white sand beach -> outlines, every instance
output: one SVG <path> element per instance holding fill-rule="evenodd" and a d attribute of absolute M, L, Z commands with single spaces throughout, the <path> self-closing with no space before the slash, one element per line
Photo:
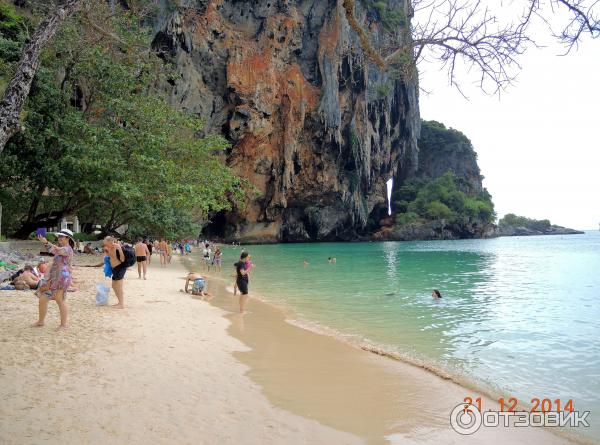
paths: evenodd
<path fill-rule="evenodd" d="M 244 443 L 254 444 L 303 443 L 361 443 L 358 438 L 274 407 L 245 374 L 248 369 L 234 358 L 232 353 L 247 348 L 226 333 L 228 323 L 219 309 L 182 293 L 184 269 L 175 260 L 169 269 L 160 269 L 153 263 L 148 281 L 138 280 L 136 271 L 130 269 L 126 277 L 126 310 L 95 306 L 95 282 L 102 280 L 100 269 L 77 268 L 76 275 L 83 282 L 82 291 L 69 294 L 70 326 L 65 332 L 55 332 L 58 321 L 57 306 L 51 302 L 45 328 L 31 328 L 37 317 L 37 302 L 33 292 L 1 292 L 0 297 L 0 420 L 0 444 L 52 443 L 71 444 L 189 444 Z"/>
<path fill-rule="evenodd" d="M 224 284 L 213 278 L 209 289 L 217 294 L 213 305 L 183 293 L 185 267 L 178 257 L 166 270 L 153 263 L 147 281 L 139 280 L 133 268 L 126 275 L 126 310 L 95 306 L 95 283 L 103 280 L 100 269 L 76 268 L 82 290 L 69 294 L 70 324 L 65 332 L 55 332 L 58 321 L 57 309 L 52 302 L 44 328 L 30 328 L 37 315 L 37 302 L 33 292 L 1 292 L 0 297 L 0 444 L 58 443 L 69 444 L 334 444 L 372 443 L 493 444 L 502 442 L 514 444 L 556 444 L 568 442 L 541 429 L 502 428 L 483 430 L 472 436 L 459 436 L 448 426 L 448 409 L 469 393 L 466 389 L 421 369 L 354 348 L 335 340 L 288 324 L 279 310 L 258 301 L 251 302 L 251 314 L 242 317 L 235 313 L 235 299 L 224 291 Z"/>

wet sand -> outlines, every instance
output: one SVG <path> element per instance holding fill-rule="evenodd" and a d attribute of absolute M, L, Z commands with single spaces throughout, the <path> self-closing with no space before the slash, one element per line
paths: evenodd
<path fill-rule="evenodd" d="M 222 280 L 223 273 L 219 278 L 211 273 L 210 287 L 218 296 L 211 303 L 231 313 L 226 316 L 231 322 L 228 332 L 248 346 L 248 350 L 234 353 L 235 357 L 250 367 L 248 376 L 261 387 L 264 393 L 275 405 L 338 430 L 346 431 L 365 439 L 368 443 L 429 444 L 495 444 L 503 442 L 517 444 L 563 444 L 571 441 L 538 428 L 482 428 L 474 435 L 463 436 L 452 430 L 449 421 L 451 410 L 468 396 L 477 397 L 477 393 L 416 366 L 370 353 L 331 337 L 318 334 L 286 322 L 286 312 L 255 298 L 250 301 L 248 307 L 250 313 L 244 316 L 237 314 L 237 298 L 232 295 L 229 280 Z M 483 406 L 498 407 L 498 403 L 484 397 Z"/>

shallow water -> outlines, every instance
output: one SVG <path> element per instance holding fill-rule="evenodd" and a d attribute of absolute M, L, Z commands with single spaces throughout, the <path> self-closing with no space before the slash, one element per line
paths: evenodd
<path fill-rule="evenodd" d="M 453 375 L 460 381 L 505 398 L 515 397 L 527 405 L 532 398 L 561 399 L 563 404 L 572 398 L 575 410 L 590 410 L 591 428 L 577 432 L 590 437 L 600 437 L 600 426 L 596 420 L 600 411 L 600 308 L 600 232 L 589 232 L 584 235 L 504 238 L 484 240 L 366 243 L 334 243 L 249 246 L 254 267 L 251 278 L 251 292 L 286 307 L 295 319 L 359 343 L 373 344 L 388 351 L 419 360 Z M 233 262 L 240 250 L 226 249 L 223 257 L 226 267 Z M 441 301 L 431 299 L 431 290 L 435 287 L 443 293 Z M 328 264 L 329 255 L 337 258 L 337 264 Z M 304 258 L 311 264 L 303 268 Z"/>

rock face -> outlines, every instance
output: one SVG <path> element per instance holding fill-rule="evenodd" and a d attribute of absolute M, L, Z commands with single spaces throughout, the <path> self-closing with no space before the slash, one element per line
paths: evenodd
<path fill-rule="evenodd" d="M 395 186 L 396 192 L 408 180 L 414 179 L 421 180 L 429 180 L 438 178 L 451 171 L 457 179 L 458 188 L 469 195 L 488 195 L 482 184 L 483 177 L 477 162 L 477 155 L 470 140 L 462 132 L 446 127 L 437 121 L 423 121 L 419 141 L 418 168 L 403 178 L 400 170 L 395 180 Z M 431 240 L 477 238 L 485 238 L 498 236 L 498 227 L 490 222 L 484 222 L 476 218 L 463 221 L 459 223 L 444 223 L 440 221 L 426 221 L 422 220 L 402 225 L 394 225 L 394 217 L 381 219 L 379 230 L 374 231 L 373 238 L 377 240 Z M 393 195 L 393 202 L 397 201 L 397 195 Z"/>
<path fill-rule="evenodd" d="M 499 236 L 498 228 L 493 224 L 484 224 L 472 223 L 459 225 L 453 224 L 444 224 L 438 221 L 428 221 L 426 222 L 418 222 L 407 224 L 403 226 L 393 226 L 385 227 L 373 234 L 373 239 L 379 241 L 402 241 L 425 240 L 453 240 L 460 239 L 489 238 Z"/>
<path fill-rule="evenodd" d="M 386 214 L 386 180 L 396 176 L 406 176 L 417 167 L 417 140 L 420 125 L 417 81 L 405 81 L 390 77 L 369 63 L 362 50 L 357 36 L 349 26 L 340 0 L 181 0 L 178 8 L 171 12 L 164 2 L 160 26 L 152 45 L 182 76 L 170 85 L 171 104 L 197 114 L 205 121 L 204 133 L 222 133 L 233 145 L 226 155 L 226 162 L 259 191 L 258 197 L 249 199 L 244 207 L 214 216 L 206 231 L 207 236 L 246 242 L 263 242 L 353 239 L 366 230 L 368 223 Z M 355 16 L 368 32 L 376 48 L 384 46 L 388 39 L 377 11 L 366 9 L 363 3 L 356 1 Z M 409 17 L 410 12 L 407 0 L 387 0 L 388 8 L 399 8 Z"/>
<path fill-rule="evenodd" d="M 555 225 L 552 225 L 542 230 L 519 226 L 511 226 L 501 225 L 498 232 L 499 236 L 527 236 L 550 235 L 563 235 L 584 234 L 585 232 L 580 231 Z"/>
<path fill-rule="evenodd" d="M 477 162 L 477 155 L 470 140 L 460 131 L 450 128 L 446 128 L 444 124 L 434 121 L 423 121 L 419 143 L 418 168 L 411 177 L 431 179 L 440 177 L 450 170 L 462 184 L 462 188 L 469 192 L 481 192 L 483 189 L 481 172 Z"/>

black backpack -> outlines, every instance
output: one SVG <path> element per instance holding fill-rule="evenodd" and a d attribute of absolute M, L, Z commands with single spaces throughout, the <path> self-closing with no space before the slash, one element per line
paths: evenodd
<path fill-rule="evenodd" d="M 124 257 L 121 264 L 125 267 L 127 268 L 132 266 L 137 263 L 136 262 L 136 256 L 133 247 L 129 246 L 122 246 L 121 249 L 123 251 Z M 119 256 L 118 251 L 117 252 L 117 256 Z"/>

